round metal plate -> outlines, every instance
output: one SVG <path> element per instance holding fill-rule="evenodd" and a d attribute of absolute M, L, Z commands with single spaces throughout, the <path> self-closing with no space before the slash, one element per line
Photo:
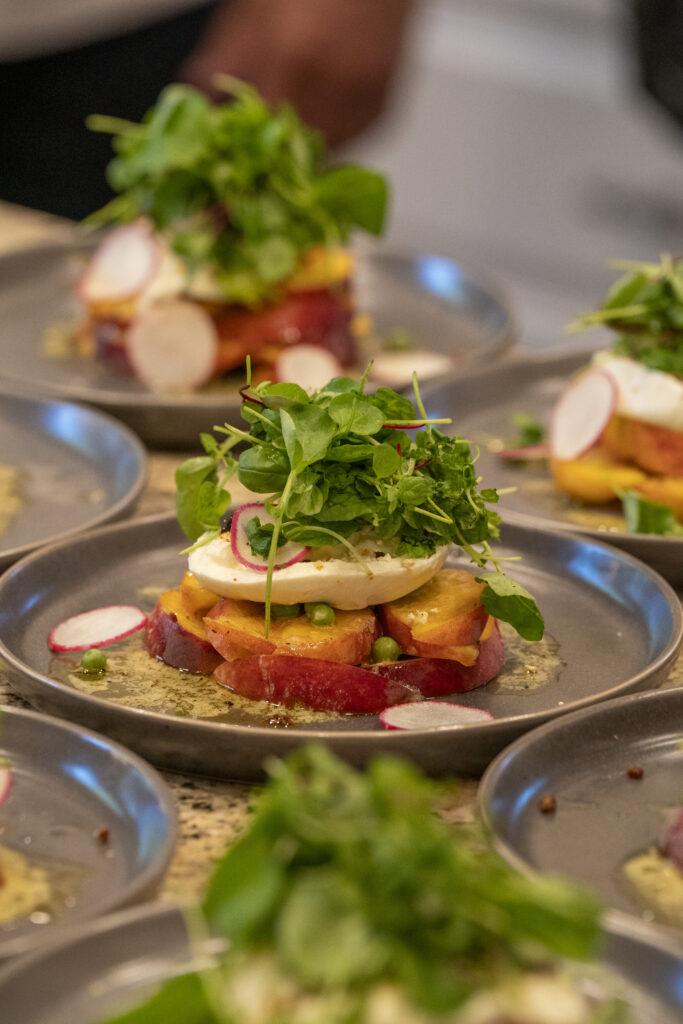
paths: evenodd
<path fill-rule="evenodd" d="M 237 416 L 241 400 L 237 389 L 244 381 L 237 375 L 202 392 L 180 397 L 160 397 L 147 392 L 138 381 L 94 360 L 71 358 L 46 358 L 43 339 L 46 328 L 58 322 L 76 323 L 81 315 L 72 291 L 77 274 L 79 250 L 75 247 L 48 246 L 0 256 L 0 315 L 5 337 L 0 379 L 6 384 L 92 404 L 119 417 L 151 445 L 159 447 L 195 447 L 200 431 Z M 512 317 L 507 303 L 495 286 L 479 280 L 451 260 L 432 256 L 408 256 L 364 250 L 359 256 L 356 287 L 358 306 L 370 315 L 379 334 L 402 328 L 407 329 L 423 347 L 451 354 L 456 365 L 491 359 L 514 341 Z"/>
<path fill-rule="evenodd" d="M 129 1010 L 141 1001 L 164 979 L 187 971 L 193 953 L 182 912 L 172 907 L 140 909 L 117 915 L 91 925 L 85 931 L 35 956 L 26 958 L 0 971 L 0 1002 L 7 1020 L 24 1024 L 98 1024 L 109 1016 Z M 680 983 L 682 963 L 674 947 L 656 934 L 632 922 L 615 917 L 608 922 L 602 962 L 625 982 L 633 1011 L 633 1024 L 676 1024 L 683 1010 L 683 994 Z"/>
<path fill-rule="evenodd" d="M 185 562 L 178 554 L 185 542 L 173 517 L 154 517 L 100 530 L 32 556 L 10 570 L 0 582 L 0 655 L 13 687 L 36 706 L 81 722 L 119 739 L 154 762 L 168 768 L 238 779 L 260 778 L 264 757 L 287 753 L 304 740 L 321 739 L 349 761 L 361 765 L 378 752 L 394 752 L 410 757 L 431 773 L 478 772 L 514 737 L 558 715 L 612 696 L 657 686 L 666 676 L 681 640 L 681 606 L 672 590 L 651 570 L 619 551 L 585 539 L 510 526 L 505 529 L 501 553 L 523 555 L 513 574 L 537 596 L 563 666 L 555 679 L 535 689 L 504 693 L 505 668 L 495 682 L 457 700 L 489 709 L 496 719 L 459 730 L 445 729 L 415 732 L 385 732 L 375 717 L 342 716 L 317 724 L 276 729 L 255 718 L 253 726 L 229 707 L 229 692 L 225 691 L 226 711 L 206 720 L 178 715 L 177 700 L 162 713 L 135 709 L 78 691 L 50 676 L 49 629 L 72 614 L 106 603 L 135 603 L 151 610 L 159 590 L 178 585 Z"/>
<path fill-rule="evenodd" d="M 656 846 L 666 824 L 666 813 L 683 804 L 683 688 L 621 698 L 550 724 L 517 741 L 497 758 L 485 775 L 479 791 L 480 813 L 493 831 L 500 852 L 517 866 L 564 874 L 590 885 L 607 905 L 632 913 L 652 915 L 621 873 L 627 860 Z M 541 794 L 552 793 L 558 802 L 555 814 L 539 814 L 538 800 Z M 631 765 L 643 768 L 643 779 L 631 779 L 626 772 Z"/>
<path fill-rule="evenodd" d="M 35 548 L 123 516 L 133 508 L 145 483 L 147 468 L 147 457 L 143 447 L 133 433 L 108 416 L 73 404 L 10 394 L 0 388 L 0 463 L 17 469 L 21 508 L 0 534 L 0 568 L 6 566 Z"/>
<path fill-rule="evenodd" d="M 12 781 L 7 799 L 0 809 L 0 844 L 23 853 L 31 862 L 46 869 L 56 903 L 33 920 L 25 919 L 0 925 L 0 959 L 28 952 L 59 934 L 70 925 L 81 928 L 85 920 L 152 896 L 162 879 L 174 847 L 176 832 L 174 802 L 162 779 L 146 763 L 117 744 L 86 730 L 33 712 L 4 707 L 0 716 L 0 755 L 12 763 Z M 8 1021 L 15 1019 L 3 1009 L 2 1018 Z"/>
<path fill-rule="evenodd" d="M 588 363 L 591 354 L 584 352 L 567 355 L 511 361 L 489 370 L 466 373 L 446 382 L 425 387 L 424 397 L 430 414 L 438 416 L 452 416 L 456 432 L 481 448 L 477 467 L 483 478 L 501 488 L 515 488 L 501 498 L 500 510 L 507 521 L 535 527 L 565 530 L 601 539 L 622 548 L 649 564 L 675 585 L 683 585 L 683 538 L 629 533 L 617 520 L 612 509 L 587 510 L 572 504 L 555 489 L 545 463 L 512 463 L 502 460 L 488 445 L 514 436 L 516 431 L 512 421 L 514 414 L 521 411 L 529 414 L 547 427 L 552 406 L 571 375 Z"/>

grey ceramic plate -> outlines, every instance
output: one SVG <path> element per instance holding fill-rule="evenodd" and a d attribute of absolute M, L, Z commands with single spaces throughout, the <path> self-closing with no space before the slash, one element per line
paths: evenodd
<path fill-rule="evenodd" d="M 174 398 L 155 397 L 133 379 L 91 360 L 46 358 L 42 336 L 47 326 L 59 322 L 76 322 L 80 314 L 73 295 L 75 249 L 51 246 L 0 256 L 0 317 L 4 338 L 0 379 L 13 386 L 31 387 L 51 395 L 89 403 L 117 415 L 153 446 L 180 447 L 195 446 L 199 432 L 235 416 L 239 406 L 238 378 L 197 395 Z M 479 281 L 454 262 L 431 256 L 410 256 L 374 254 L 369 251 L 359 258 L 357 289 L 359 307 L 370 312 L 379 333 L 405 326 L 427 348 L 448 352 L 461 364 L 490 358 L 513 342 L 514 333 L 510 311 L 495 287 Z"/>
<path fill-rule="evenodd" d="M 141 1001 L 163 979 L 187 971 L 191 949 L 182 912 L 174 908 L 141 908 L 92 924 L 85 932 L 46 951 L 5 968 L 0 974 L 0 1004 L 8 1024 L 98 1024 L 107 1016 L 125 1011 Z M 624 980 L 634 1012 L 632 1024 L 677 1024 L 683 1007 L 680 978 L 683 965 L 674 947 L 642 925 L 615 916 L 608 924 L 602 962 Z"/>
<path fill-rule="evenodd" d="M 591 885 L 608 905 L 636 914 L 649 916 L 647 907 L 624 877 L 622 867 L 629 859 L 656 847 L 665 826 L 667 812 L 683 804 L 683 688 L 621 698 L 550 724 L 517 741 L 497 758 L 485 775 L 479 793 L 481 814 L 494 831 L 500 851 L 517 866 L 564 874 Z M 542 815 L 537 807 L 540 794 L 553 793 L 558 803 L 553 815 Z M 630 766 L 642 767 L 645 775 L 638 781 L 626 774 Z"/>
<path fill-rule="evenodd" d="M 0 716 L 0 755 L 10 759 L 13 772 L 8 798 L 0 808 L 0 844 L 23 853 L 30 862 L 45 869 L 54 898 L 34 918 L 0 925 L 0 959 L 27 952 L 46 940 L 54 940 L 57 930 L 70 925 L 80 927 L 85 920 L 152 896 L 163 876 L 175 844 L 175 811 L 171 795 L 157 773 L 129 751 L 90 731 L 28 711 L 5 707 Z M 106 843 L 99 834 L 101 829 L 109 830 Z M 1 1018 L 10 1022 L 3 1009 Z"/>
<path fill-rule="evenodd" d="M 509 526 L 504 539 L 509 553 L 521 553 L 524 560 L 515 565 L 515 576 L 534 591 L 545 614 L 550 641 L 545 649 L 549 665 L 539 665 L 538 681 L 552 678 L 541 686 L 509 692 L 512 671 L 507 667 L 493 684 L 457 699 L 490 709 L 497 720 L 454 731 L 384 732 L 375 717 L 328 718 L 321 723 L 279 728 L 268 725 L 274 707 L 257 715 L 253 703 L 244 709 L 213 682 L 169 671 L 176 691 L 166 695 L 162 687 L 150 688 L 141 678 L 139 665 L 130 667 L 128 677 L 110 700 L 70 685 L 59 659 L 52 661 L 45 641 L 52 626 L 70 615 L 106 603 L 138 603 L 151 610 L 159 590 L 178 585 L 185 561 L 177 554 L 184 543 L 173 517 L 156 517 L 100 530 L 24 559 L 0 580 L 0 654 L 13 687 L 34 705 L 104 731 L 164 767 L 233 778 L 258 778 L 264 757 L 285 754 L 306 739 L 321 738 L 353 763 L 362 764 L 379 751 L 403 753 L 433 773 L 480 772 L 496 753 L 519 734 L 562 713 L 618 694 L 655 687 L 664 679 L 681 639 L 681 607 L 674 593 L 654 572 L 621 552 L 587 540 Z M 518 650 L 517 678 L 525 685 L 533 681 L 534 645 L 524 644 Z M 148 672 L 149 658 L 141 650 L 142 665 Z M 148 710 L 132 710 L 133 702 Z"/>
<path fill-rule="evenodd" d="M 428 409 L 433 415 L 452 415 L 456 431 L 481 447 L 477 468 L 486 482 L 497 487 L 516 487 L 515 492 L 502 497 L 501 511 L 508 521 L 535 527 L 562 529 L 602 539 L 627 551 L 646 562 L 675 584 L 683 585 L 683 539 L 629 533 L 617 513 L 618 508 L 588 509 L 572 504 L 555 490 L 545 463 L 510 464 L 501 459 L 486 445 L 516 435 L 512 417 L 517 412 L 526 412 L 547 426 L 552 405 L 571 375 L 588 363 L 590 353 L 575 354 L 511 361 L 487 371 L 467 373 L 443 384 L 427 386 L 425 393 Z"/>
<path fill-rule="evenodd" d="M 4 523 L 2 489 L 0 484 L 0 569 L 38 546 L 121 517 L 133 507 L 145 483 L 147 458 L 143 447 L 135 435 L 109 416 L 72 404 L 10 394 L 0 386 L 0 464 L 18 470 L 17 488 L 21 501 L 19 511 Z"/>

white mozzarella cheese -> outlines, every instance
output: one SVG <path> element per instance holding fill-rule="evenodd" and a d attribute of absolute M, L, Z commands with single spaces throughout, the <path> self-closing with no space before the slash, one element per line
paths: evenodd
<path fill-rule="evenodd" d="M 443 546 L 428 558 L 414 559 L 385 556 L 368 560 L 369 576 L 357 562 L 340 559 L 300 562 L 274 572 L 271 598 L 274 603 L 289 604 L 317 601 L 327 603 L 341 610 L 361 609 L 397 599 L 413 591 L 433 577 L 443 565 L 449 548 Z M 265 601 L 266 573 L 247 568 L 235 559 L 227 540 L 218 538 L 190 553 L 187 566 L 202 585 L 220 596 L 259 602 Z"/>

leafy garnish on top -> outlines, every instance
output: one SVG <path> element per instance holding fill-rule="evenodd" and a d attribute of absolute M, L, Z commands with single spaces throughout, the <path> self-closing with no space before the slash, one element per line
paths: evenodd
<path fill-rule="evenodd" d="M 340 376 L 310 396 L 297 384 L 265 382 L 243 389 L 242 418 L 247 422 L 247 431 L 228 424 L 214 429 L 226 439 L 221 444 L 211 435 L 201 435 L 206 454 L 186 461 L 176 473 L 178 519 L 185 533 L 197 545 L 219 536 L 220 518 L 229 503 L 226 488 L 233 473 L 249 490 L 269 496 L 264 504 L 275 521 L 267 548 L 263 529 L 252 528 L 258 552 L 269 559 L 266 586 L 266 631 L 270 620 L 270 591 L 276 554 L 281 538 L 314 548 L 341 543 L 350 555 L 363 563 L 353 537 L 369 535 L 382 540 L 390 553 L 403 558 L 427 558 L 443 545 L 458 544 L 479 569 L 493 568 L 479 577 L 485 584 L 481 599 L 491 614 L 512 624 L 525 639 L 538 640 L 543 636 L 543 621 L 532 595 L 505 575 L 489 543 L 499 537 L 500 516 L 488 506 L 498 502 L 498 491 L 480 487 L 468 441 L 437 429 L 452 420 L 427 417 L 415 379 L 415 402 L 386 387 L 366 395 L 363 382 Z M 240 442 L 247 445 L 236 460 L 231 452 Z"/>
<path fill-rule="evenodd" d="M 208 1024 L 235 1020 L 231 994 L 254 960 L 271 968 L 259 979 L 282 978 L 303 997 L 319 999 L 315 1012 L 300 1016 L 290 1001 L 285 1009 L 260 995 L 263 1020 L 326 1020 L 345 1024 L 366 1020 L 368 1000 L 378 984 L 394 986 L 411 1006 L 434 1019 L 458 1010 L 469 998 L 528 971 L 553 969 L 561 958 L 584 961 L 594 957 L 600 936 L 597 905 L 592 897 L 573 884 L 555 878 L 521 875 L 505 864 L 476 826 L 448 826 L 433 813 L 444 788 L 428 781 L 410 764 L 387 756 L 372 761 L 365 776 L 336 759 L 325 747 L 308 745 L 287 759 L 268 764 L 270 780 L 260 797 L 248 829 L 218 863 L 202 903 L 202 920 L 213 934 L 227 938 L 228 951 L 213 968 L 172 981 L 138 1009 L 117 1019 L 116 1024 L 147 1024 L 168 1019 L 169 1010 L 177 1024 Z M 612 1000 L 614 1015 L 599 1019 L 622 1020 Z"/>
<path fill-rule="evenodd" d="M 511 417 L 513 426 L 517 429 L 517 435 L 510 443 L 510 447 L 515 448 L 520 448 L 536 446 L 545 440 L 545 429 L 537 420 L 527 413 L 523 412 L 517 412 Z"/>
<path fill-rule="evenodd" d="M 633 261 L 614 261 L 611 266 L 626 271 L 609 290 L 598 309 L 582 315 L 569 326 L 568 331 L 575 333 L 594 326 L 606 326 L 619 333 L 614 348 L 617 353 L 633 359 L 653 369 L 683 377 L 683 261 L 664 254 L 659 263 L 641 263 Z"/>
<path fill-rule="evenodd" d="M 379 236 L 384 226 L 388 192 L 385 179 L 373 171 L 354 165 L 326 168 L 322 138 L 302 123 L 291 106 L 271 110 L 252 87 L 223 75 L 221 83 L 231 100 L 215 106 L 190 86 L 175 84 L 167 87 L 140 124 L 95 114 L 88 119 L 90 129 L 113 134 L 115 155 L 108 168 L 109 183 L 119 195 L 89 219 L 96 223 L 126 222 L 145 215 L 168 239 L 172 248 L 192 272 L 208 267 L 226 301 L 255 306 L 276 295 L 280 285 L 293 275 L 305 254 L 314 246 L 344 243 L 354 227 Z"/>

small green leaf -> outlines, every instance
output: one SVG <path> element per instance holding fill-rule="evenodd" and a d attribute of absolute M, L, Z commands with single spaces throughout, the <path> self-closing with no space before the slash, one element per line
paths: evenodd
<path fill-rule="evenodd" d="M 342 224 L 360 227 L 375 235 L 381 235 L 384 226 L 388 201 L 388 187 L 386 179 L 380 174 L 357 166 L 349 165 L 329 170 L 319 178 L 315 189 L 317 198 L 329 213 L 339 219 Z"/>
<path fill-rule="evenodd" d="M 240 455 L 238 461 L 238 478 L 243 485 L 254 492 L 266 494 L 281 492 L 289 475 L 289 464 L 286 454 L 270 446 L 254 446 L 243 451 Z"/>
<path fill-rule="evenodd" d="M 183 1024 L 215 1024 L 215 1019 L 208 1005 L 199 974 L 187 974 L 172 979 L 166 982 L 161 989 L 141 1006 L 114 1018 L 108 1018 L 106 1024 L 168 1024 L 172 1021 L 182 1019 Z"/>
<path fill-rule="evenodd" d="M 683 525 L 678 520 L 672 508 L 663 504 L 646 499 L 638 493 L 633 491 L 619 492 L 628 529 L 634 533 L 676 536 L 683 536 Z"/>
<path fill-rule="evenodd" d="M 514 426 L 518 431 L 517 436 L 511 443 L 511 447 L 527 447 L 541 443 L 544 439 L 545 435 L 544 429 L 540 423 L 528 414 L 523 412 L 518 412 L 512 416 L 512 422 Z"/>
<path fill-rule="evenodd" d="M 478 575 L 477 580 L 485 584 L 482 594 L 482 602 L 489 614 L 503 621 L 510 623 L 524 639 L 534 641 L 542 639 L 544 632 L 544 622 L 536 602 L 530 593 L 520 584 L 501 572 Z"/>
<path fill-rule="evenodd" d="M 388 477 L 397 472 L 401 464 L 401 458 L 395 448 L 388 444 L 384 443 L 375 448 L 372 459 L 373 470 L 378 478 L 381 479 Z"/>

